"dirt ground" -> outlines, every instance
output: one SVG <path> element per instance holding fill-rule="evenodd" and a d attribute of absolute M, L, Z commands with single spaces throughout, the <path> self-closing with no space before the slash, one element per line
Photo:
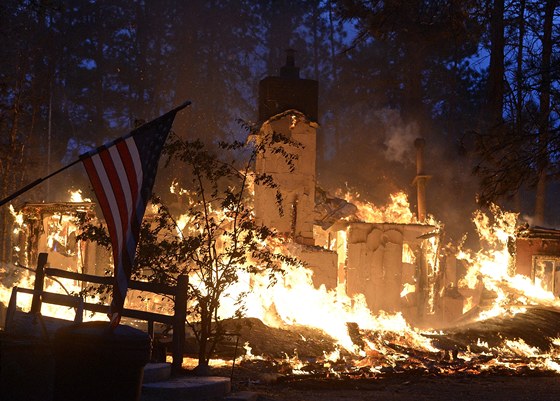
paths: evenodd
<path fill-rule="evenodd" d="M 460 400 L 560 400 L 560 375 L 555 375 L 548 369 L 536 370 L 535 365 L 539 358 L 526 358 L 513 354 L 509 356 L 489 354 L 483 350 L 469 358 L 458 357 L 448 351 L 458 348 L 457 344 L 472 346 L 481 337 L 487 342 L 520 337 L 532 346 L 546 349 L 550 344 L 541 342 L 557 337 L 560 315 L 556 311 L 551 317 L 548 311 L 535 310 L 516 320 L 494 321 L 447 333 L 435 339 L 443 351 L 439 353 L 427 352 L 404 346 L 397 338 L 383 337 L 383 344 L 396 355 L 405 354 L 407 358 L 391 359 L 371 352 L 362 362 L 366 363 L 365 369 L 357 369 L 343 356 L 329 368 L 315 355 L 322 355 L 323 351 L 333 349 L 333 340 L 322 334 L 311 331 L 273 329 L 256 320 L 248 320 L 241 330 L 241 344 L 246 342 L 252 345 L 252 355 L 267 355 L 265 359 L 238 360 L 233 373 L 232 392 L 248 391 L 259 394 L 258 401 L 312 401 L 439 400 L 451 401 Z M 217 368 L 214 374 L 229 377 L 232 372 L 231 367 Z M 224 355 L 239 355 L 242 351 L 225 349 Z M 383 366 L 378 373 L 371 373 L 367 366 Z M 295 348 L 299 354 L 297 360 L 286 361 L 289 354 L 291 359 Z M 299 362 L 303 362 L 299 374 L 292 369 Z"/>
<path fill-rule="evenodd" d="M 447 375 L 428 374 L 418 371 L 394 372 L 376 378 L 368 377 L 358 378 L 354 376 L 343 377 L 307 376 L 280 373 L 267 368 L 267 364 L 241 364 L 234 369 L 232 384 L 232 393 L 248 391 L 258 394 L 258 401 L 362 401 L 393 400 L 397 401 L 420 400 L 440 400 L 444 401 L 471 400 L 497 401 L 501 400 L 560 401 L 560 376 L 549 372 L 539 372 L 529 369 L 520 370 L 518 374 L 514 372 L 500 373 L 485 373 L 477 374 L 467 373 Z M 231 376 L 231 368 L 217 368 L 213 373 L 220 376 Z"/>
<path fill-rule="evenodd" d="M 339 381 L 331 379 L 319 380 L 302 380 L 270 384 L 234 385 L 233 391 L 247 390 L 258 393 L 258 401 L 327 401 L 420 400 L 443 400 L 447 401 L 462 400 L 560 400 L 560 376 L 545 377 L 479 376 L 466 376 L 462 377 L 408 377 L 372 380 Z"/>

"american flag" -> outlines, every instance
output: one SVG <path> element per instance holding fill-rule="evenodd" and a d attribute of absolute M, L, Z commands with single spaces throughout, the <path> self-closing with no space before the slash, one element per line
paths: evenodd
<path fill-rule="evenodd" d="M 191 102 L 187 103 L 134 130 L 127 135 L 80 156 L 86 170 L 107 224 L 111 241 L 115 272 L 114 273 L 113 296 L 109 315 L 113 326 L 119 323 L 128 287 L 128 283 L 134 262 L 140 229 L 147 203 L 151 196 L 161 152 L 170 130 L 177 112 Z"/>

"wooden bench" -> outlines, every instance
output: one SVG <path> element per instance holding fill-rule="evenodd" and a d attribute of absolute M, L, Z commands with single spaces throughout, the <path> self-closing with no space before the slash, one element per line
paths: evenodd
<path fill-rule="evenodd" d="M 78 323 L 82 322 L 84 310 L 105 314 L 109 314 L 109 306 L 105 305 L 85 302 L 82 297 L 44 291 L 44 281 L 46 277 L 70 279 L 83 282 L 105 285 L 112 285 L 114 277 L 90 275 L 53 268 L 46 268 L 48 253 L 39 253 L 37 268 L 35 272 L 35 280 L 33 289 L 14 287 L 6 313 L 6 329 L 7 331 L 17 309 L 17 293 L 32 294 L 30 314 L 34 315 L 40 314 L 42 304 L 46 303 L 76 308 L 76 317 L 74 322 Z M 172 342 L 172 369 L 178 372 L 181 368 L 185 344 L 185 327 L 187 312 L 187 295 L 188 277 L 184 275 L 179 275 L 176 286 L 131 280 L 129 282 L 129 289 L 144 291 L 159 294 L 168 295 L 174 298 L 174 315 L 168 315 L 126 308 L 122 311 L 122 316 L 147 322 L 147 330 L 150 337 L 154 339 L 154 322 L 170 325 L 173 329 Z"/>

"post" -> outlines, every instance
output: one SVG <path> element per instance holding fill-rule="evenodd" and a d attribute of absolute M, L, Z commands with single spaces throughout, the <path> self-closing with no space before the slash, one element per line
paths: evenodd
<path fill-rule="evenodd" d="M 234 370 L 237 354 L 237 350 L 238 348 L 240 335 L 238 334 L 236 334 L 236 341 L 233 358 L 230 379 L 233 383 L 234 374 Z"/>
<path fill-rule="evenodd" d="M 80 296 L 78 299 L 76 307 L 76 312 L 75 316 L 74 323 L 82 323 L 83 321 L 84 305 L 84 301 L 83 297 Z"/>
<path fill-rule="evenodd" d="M 48 254 L 46 253 L 40 253 L 38 256 L 38 261 L 35 276 L 33 295 L 30 313 L 35 314 L 41 312 L 42 295 L 44 287 L 45 267 L 47 262 Z"/>
<path fill-rule="evenodd" d="M 149 319 L 147 322 L 148 328 L 148 334 L 153 341 L 154 338 L 154 321 L 153 319 Z"/>
<path fill-rule="evenodd" d="M 421 223 L 425 222 L 427 214 L 426 209 L 426 182 L 432 177 L 424 174 L 424 154 L 425 140 L 422 138 L 417 138 L 414 143 L 416 150 L 416 163 L 417 173 L 415 179 L 414 177 L 413 185 L 416 185 L 417 191 L 417 199 L 418 221 Z"/>
<path fill-rule="evenodd" d="M 15 312 L 17 308 L 17 299 L 18 287 L 16 286 L 14 287 L 13 287 L 11 295 L 7 309 L 6 314 L 4 329 L 6 331 L 8 331 L 8 329 L 12 323 Z"/>
<path fill-rule="evenodd" d="M 183 357 L 185 338 L 185 325 L 187 313 L 187 301 L 188 279 L 188 275 L 180 275 L 177 280 L 177 284 L 175 300 L 174 315 L 172 349 L 172 369 L 175 373 L 181 370 Z"/>

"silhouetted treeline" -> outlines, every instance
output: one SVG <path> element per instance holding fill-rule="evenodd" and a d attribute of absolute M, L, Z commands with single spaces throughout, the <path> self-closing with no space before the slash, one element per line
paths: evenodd
<path fill-rule="evenodd" d="M 550 183 L 558 174 L 558 1 L 406 0 L 383 1 L 331 0 L 209 0 L 172 1 L 4 0 L 0 8 L 0 178 L 0 196 L 4 197 L 25 184 L 69 162 L 86 149 L 119 136 L 133 128 L 138 121 L 149 120 L 187 99 L 194 105 L 177 118 L 174 130 L 180 136 L 203 139 L 210 143 L 220 138 L 243 138 L 235 119 L 256 120 L 258 81 L 268 75 L 277 75 L 285 60 L 284 49 L 294 48 L 302 77 L 319 80 L 320 88 L 318 183 L 330 191 L 347 186 L 373 202 L 384 203 L 391 192 L 405 189 L 414 205 L 414 138 L 426 138 L 426 173 L 433 176 L 428 185 L 428 211 L 447 224 L 448 231 L 459 235 L 475 205 L 475 194 L 480 193 L 485 202 L 500 200 L 532 216 L 535 210 L 535 186 L 550 192 Z M 65 200 L 70 186 L 85 188 L 89 185 L 79 167 L 27 194 L 16 202 Z M 557 224 L 551 207 L 544 206 L 544 223 Z M 2 236 L 6 236 L 9 219 L 6 208 L 2 208 Z"/>

